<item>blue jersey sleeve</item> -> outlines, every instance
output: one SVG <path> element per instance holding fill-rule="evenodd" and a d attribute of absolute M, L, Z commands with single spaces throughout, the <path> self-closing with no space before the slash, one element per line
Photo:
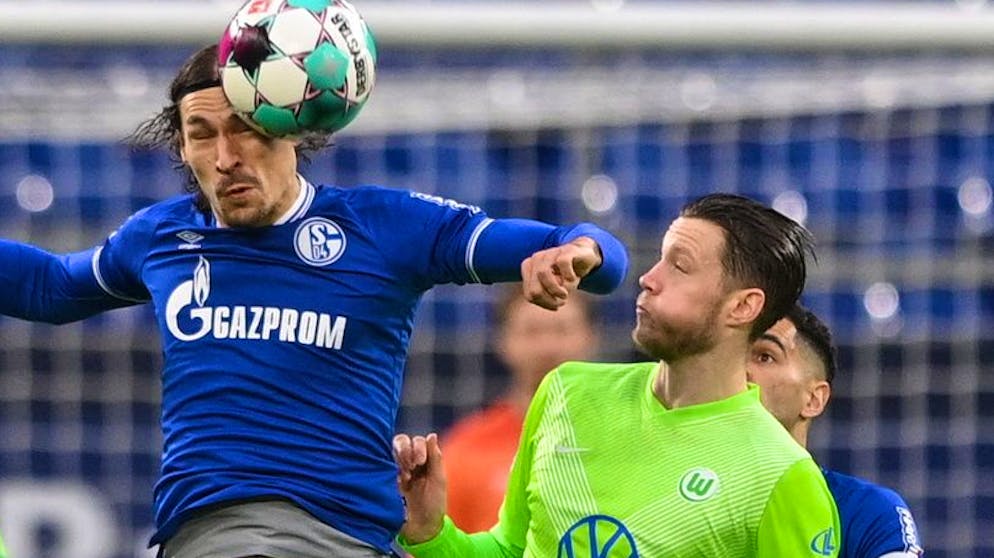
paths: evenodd
<path fill-rule="evenodd" d="M 925 553 L 919 539 L 918 529 L 908 506 L 902 498 L 894 491 L 858 478 L 830 471 L 824 471 L 827 483 L 838 506 L 843 531 L 842 538 L 844 551 L 840 556 L 846 558 L 878 558 L 893 553 L 903 556 L 921 556 Z"/>
<path fill-rule="evenodd" d="M 26 244 L 4 240 L 0 241 L 0 314 L 36 321 L 60 324 L 82 319 L 103 311 L 147 301 L 149 296 L 138 276 L 140 265 L 139 254 L 143 255 L 149 243 L 150 235 L 146 234 L 148 224 L 136 215 L 100 247 L 64 255 L 57 255 Z"/>
<path fill-rule="evenodd" d="M 628 259 L 624 245 L 607 231 L 588 223 L 559 227 L 536 221 L 520 219 L 490 219 L 480 208 L 431 195 L 414 192 L 376 189 L 377 194 L 388 201 L 378 208 L 366 207 L 374 214 L 368 217 L 377 222 L 383 238 L 382 246 L 390 258 L 414 278 L 420 279 L 422 288 L 443 283 L 486 283 L 520 281 L 520 263 L 536 251 L 560 245 L 582 236 L 591 237 L 600 247 L 605 262 L 581 282 L 581 288 L 598 293 L 610 292 L 619 285 L 627 273 Z"/>
<path fill-rule="evenodd" d="M 398 273 L 407 278 L 420 290 L 425 290 L 436 284 L 447 283 L 465 284 L 479 281 L 470 265 L 471 254 L 480 232 L 490 221 L 480 208 L 435 196 L 411 191 L 377 187 L 354 188 L 348 193 L 351 197 L 349 204 L 359 219 L 371 227 L 371 233 L 390 264 Z"/>
<path fill-rule="evenodd" d="M 624 245 L 615 237 L 605 230 L 590 223 L 556 227 L 545 223 L 520 219 L 494 220 L 480 235 L 474 259 L 474 267 L 484 282 L 520 281 L 520 265 L 522 261 L 537 251 L 561 245 L 581 237 L 589 237 L 597 243 L 601 251 L 603 264 L 581 280 L 580 289 L 599 294 L 610 293 L 619 286 L 626 276 L 628 268 L 628 256 Z"/>
<path fill-rule="evenodd" d="M 96 249 L 64 255 L 56 255 L 29 245 L 4 240 L 0 241 L 0 314 L 29 320 L 59 324 L 76 321 L 106 310 L 123 306 L 129 303 L 113 298 L 100 288 L 94 273 L 94 257 Z"/>
<path fill-rule="evenodd" d="M 141 278 L 141 269 L 153 239 L 155 224 L 149 217 L 147 209 L 134 214 L 114 233 L 109 236 L 102 246 L 95 249 L 93 271 L 96 280 L 104 292 L 125 304 L 134 304 L 146 302 L 151 298 Z"/>

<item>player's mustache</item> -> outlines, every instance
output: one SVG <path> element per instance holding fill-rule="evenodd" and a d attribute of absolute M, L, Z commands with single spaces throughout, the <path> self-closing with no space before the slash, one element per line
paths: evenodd
<path fill-rule="evenodd" d="M 237 183 L 259 185 L 259 181 L 254 177 L 243 174 L 231 174 L 233 175 L 228 175 L 222 178 L 218 185 L 217 191 L 220 193 L 224 193 L 228 188 Z"/>

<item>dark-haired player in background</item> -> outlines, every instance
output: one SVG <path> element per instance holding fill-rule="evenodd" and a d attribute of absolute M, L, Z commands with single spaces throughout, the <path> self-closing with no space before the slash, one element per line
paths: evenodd
<path fill-rule="evenodd" d="M 749 367 L 749 379 L 760 386 L 763 403 L 778 419 L 799 443 L 806 446 L 811 421 L 822 414 L 830 398 L 831 386 L 836 370 L 835 350 L 829 329 L 817 316 L 797 304 L 788 314 L 754 342 Z M 918 558 L 924 554 L 918 535 L 917 527 L 908 506 L 896 492 L 865 480 L 828 470 L 822 470 L 838 507 L 842 531 L 842 546 L 839 558 Z"/>
<path fill-rule="evenodd" d="M 369 187 L 346 189 L 309 182 L 297 173 L 298 156 L 310 143 L 262 136 L 233 114 L 218 80 L 216 46 L 194 53 L 170 85 L 168 107 L 136 132 L 138 144 L 168 147 L 188 171 L 193 194 L 164 201 L 136 213 L 99 248 L 58 256 L 25 244 L 0 240 L 0 314 L 61 324 L 119 307 L 150 302 L 154 306 L 164 353 L 162 416 L 164 451 L 155 496 L 156 532 L 152 540 L 165 558 L 240 558 L 248 556 L 365 558 L 385 555 L 405 516 L 391 446 L 414 312 L 423 293 L 437 284 L 523 281 L 527 299 L 546 308 L 559 308 L 577 287 L 600 294 L 613 290 L 626 277 L 627 255 L 619 240 L 591 224 L 557 227 L 531 220 L 490 220 L 479 208 L 404 190 Z"/>

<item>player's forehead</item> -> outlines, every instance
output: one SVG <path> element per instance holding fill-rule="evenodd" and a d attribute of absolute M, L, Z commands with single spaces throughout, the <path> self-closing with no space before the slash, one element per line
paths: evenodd
<path fill-rule="evenodd" d="M 724 230 L 718 225 L 705 219 L 686 217 L 679 217 L 671 223 L 662 240 L 662 251 L 675 250 L 685 251 L 691 254 L 703 257 L 710 256 L 720 256 L 724 243 Z"/>
<path fill-rule="evenodd" d="M 226 121 L 234 114 L 228 101 L 221 87 L 212 87 L 188 93 L 179 101 L 179 109 L 182 122 L 186 124 L 204 121 L 211 123 L 220 123 Z"/>
<path fill-rule="evenodd" d="M 783 351 L 789 355 L 796 355 L 799 349 L 799 340 L 797 326 L 788 318 L 783 318 L 778 321 L 765 332 L 760 337 L 756 342 L 757 345 L 771 344 L 778 347 Z"/>

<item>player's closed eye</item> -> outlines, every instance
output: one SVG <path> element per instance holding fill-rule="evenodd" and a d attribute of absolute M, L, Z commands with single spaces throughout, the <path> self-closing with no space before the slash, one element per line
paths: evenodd
<path fill-rule="evenodd" d="M 243 122 L 241 119 L 236 118 L 232 120 L 231 126 L 232 132 L 240 134 L 249 132 L 250 133 L 256 133 L 256 131 Z"/>
<path fill-rule="evenodd" d="M 190 131 L 188 135 L 191 140 L 204 140 L 212 138 L 215 135 L 213 131 L 209 129 L 201 127 L 198 127 Z"/>

